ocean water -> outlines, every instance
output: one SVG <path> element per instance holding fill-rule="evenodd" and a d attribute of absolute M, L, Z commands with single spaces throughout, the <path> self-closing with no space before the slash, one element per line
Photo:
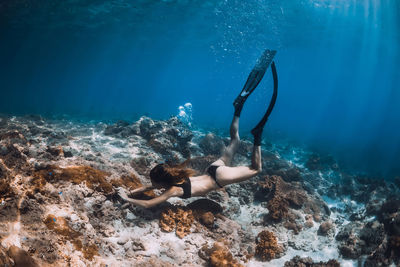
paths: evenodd
<path fill-rule="evenodd" d="M 279 51 L 275 58 L 279 79 L 279 90 L 277 103 L 268 123 L 265 136 L 272 140 L 283 138 L 306 144 L 314 150 L 332 154 L 345 166 L 381 177 L 392 177 L 400 174 L 400 2 L 396 0 L 297 0 L 227 0 L 223 1 L 179 0 L 49 1 L 15 0 L 0 2 L 0 112 L 8 114 L 39 114 L 43 116 L 66 115 L 83 120 L 134 120 L 144 115 L 157 119 L 166 119 L 180 112 L 179 107 L 191 102 L 191 122 L 194 126 L 227 132 L 233 111 L 232 102 L 240 91 L 258 56 L 267 48 Z M 245 105 L 241 119 L 241 134 L 244 138 L 265 112 L 272 90 L 272 78 L 269 72 Z"/>

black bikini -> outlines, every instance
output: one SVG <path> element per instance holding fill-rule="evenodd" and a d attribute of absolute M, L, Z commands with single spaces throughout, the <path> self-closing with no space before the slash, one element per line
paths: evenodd
<path fill-rule="evenodd" d="M 183 183 L 179 184 L 175 184 L 174 186 L 180 187 L 182 188 L 184 192 L 182 196 L 180 198 L 186 199 L 191 197 L 191 182 L 189 178 L 187 177 Z M 210 165 L 207 169 L 207 173 L 214 179 L 217 185 L 221 188 L 223 188 L 223 186 L 217 181 L 216 176 L 216 169 L 221 166 L 216 165 Z"/>
<path fill-rule="evenodd" d="M 221 185 L 217 180 L 216 175 L 216 171 L 218 167 L 221 167 L 218 165 L 210 165 L 207 169 L 207 173 L 214 179 L 217 185 L 221 188 L 223 188 L 223 186 L 221 186 Z"/>
<path fill-rule="evenodd" d="M 191 197 L 191 182 L 189 178 L 188 177 L 184 179 L 186 180 L 181 184 L 175 184 L 174 186 L 180 187 L 182 188 L 184 192 L 183 194 L 180 198 L 186 199 Z"/>

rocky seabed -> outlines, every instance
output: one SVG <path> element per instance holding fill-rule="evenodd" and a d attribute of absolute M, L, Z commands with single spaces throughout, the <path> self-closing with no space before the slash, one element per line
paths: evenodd
<path fill-rule="evenodd" d="M 160 122 L 144 116 L 135 122 L 120 121 L 110 124 L 92 121 L 83 122 L 65 118 L 44 118 L 34 115 L 16 117 L 3 115 L 0 119 L 0 266 L 248 266 L 320 267 L 325 266 L 400 266 L 400 199 L 399 195 L 400 177 L 391 181 L 343 170 L 332 156 L 318 154 L 286 141 L 271 142 L 263 146 L 263 170 L 260 175 L 243 183 L 231 185 L 200 198 L 181 199 L 176 197 L 164 204 L 148 209 L 133 206 L 123 207 L 124 201 L 117 195 L 117 188 L 133 189 L 149 183 L 148 174 L 152 167 L 163 161 L 187 162 L 188 166 L 200 173 L 217 158 L 230 139 L 188 126 L 175 117 Z M 252 143 L 243 139 L 235 159 L 235 165 L 249 165 Z M 138 197 L 145 199 L 161 193 L 156 190 Z"/>

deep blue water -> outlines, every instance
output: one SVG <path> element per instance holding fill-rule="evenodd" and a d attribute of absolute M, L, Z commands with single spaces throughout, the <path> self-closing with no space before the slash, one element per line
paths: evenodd
<path fill-rule="evenodd" d="M 279 80 L 279 93 L 277 103 L 267 126 L 269 136 L 291 138 L 335 155 L 350 167 L 388 176 L 400 175 L 400 1 L 396 0 L 305 0 L 301 1 L 287 0 L 234 0 L 216 1 L 194 0 L 136 1 L 120 0 L 108 1 L 79 0 L 58 1 L 8 0 L 0 2 L 0 112 L 11 114 L 35 113 L 45 115 L 68 114 L 78 118 L 99 119 L 136 119 L 143 115 L 161 119 L 177 114 L 179 105 L 189 102 L 193 104 L 193 123 L 202 127 L 228 129 L 233 111 L 232 102 L 241 89 L 257 58 L 266 47 L 278 50 L 275 60 L 277 65 Z M 263 81 L 248 101 L 242 114 L 241 133 L 245 136 L 264 114 L 272 89 L 272 79 L 269 71 Z"/>

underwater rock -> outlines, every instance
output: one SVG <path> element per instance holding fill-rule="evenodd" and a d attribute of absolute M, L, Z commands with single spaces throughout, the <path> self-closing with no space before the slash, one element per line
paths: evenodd
<path fill-rule="evenodd" d="M 325 155 L 323 156 L 316 153 L 310 155 L 305 165 L 308 169 L 312 171 L 319 170 L 325 170 L 330 169 L 337 170 L 338 166 L 336 162 L 332 156 L 330 155 Z"/>
<path fill-rule="evenodd" d="M 394 177 L 393 181 L 396 186 L 400 189 L 400 176 L 395 176 L 397 177 Z"/>
<path fill-rule="evenodd" d="M 158 132 L 161 132 L 163 128 L 160 122 L 156 122 L 151 119 L 151 118 L 143 116 L 144 117 L 141 117 L 137 123 L 138 123 L 140 131 L 140 135 L 147 140 L 150 140 L 151 137 Z"/>
<path fill-rule="evenodd" d="M 27 160 L 27 156 L 20 151 L 17 147 L 17 145 L 11 144 L 7 144 L 9 145 L 5 145 L 5 150 L 3 147 L 3 152 L 4 153 L 0 154 L 0 158 L 7 167 L 7 168 L 12 169 L 19 171 L 26 170 L 29 165 L 28 166 Z"/>
<path fill-rule="evenodd" d="M 147 157 L 136 157 L 138 158 L 134 158 L 130 163 L 131 167 L 134 168 L 137 173 L 144 176 L 149 176 L 150 170 L 151 170 L 150 166 L 153 162 L 153 160 Z"/>
<path fill-rule="evenodd" d="M 0 141 L 4 142 L 10 145 L 15 144 L 19 144 L 26 145 L 28 142 L 24 135 L 20 132 L 17 130 L 11 130 L 9 131 L 8 131 L 0 133 Z"/>
<path fill-rule="evenodd" d="M 0 195 L 1 199 L 12 197 L 15 195 L 13 188 L 11 187 L 9 183 L 6 179 L 2 179 L 1 181 L 0 179 Z"/>
<path fill-rule="evenodd" d="M 392 262 L 399 264 L 400 260 L 400 200 L 396 198 L 390 198 L 383 203 L 377 217 L 381 223 L 375 221 L 367 223 L 364 228 L 360 232 L 360 238 L 366 243 L 363 247 L 364 254 L 369 254 L 364 266 L 387 266 Z"/>
<path fill-rule="evenodd" d="M 0 127 L 5 129 L 6 127 L 7 129 L 8 122 L 8 118 L 4 116 L 4 118 L 1 114 L 0 116 Z"/>
<path fill-rule="evenodd" d="M 294 257 L 289 261 L 286 261 L 284 265 L 284 267 L 340 267 L 340 263 L 337 260 L 333 259 L 330 260 L 326 262 L 321 262 L 323 261 L 318 262 L 314 262 L 310 257 L 306 257 L 302 258 L 298 255 Z"/>
<path fill-rule="evenodd" d="M 218 159 L 218 157 L 217 156 L 209 155 L 208 156 L 204 156 L 191 158 L 187 160 L 187 167 L 192 169 L 195 170 L 200 173 L 204 173 L 209 165 Z"/>
<path fill-rule="evenodd" d="M 285 182 L 281 177 L 273 175 L 274 176 L 266 176 L 265 182 L 260 182 L 258 190 L 255 195 L 255 199 L 263 202 L 267 201 L 266 206 L 269 212 L 269 213 L 264 216 L 264 223 L 269 224 L 282 222 L 284 227 L 289 230 L 293 230 L 294 234 L 299 234 L 303 229 L 303 220 L 301 216 L 299 218 L 298 212 L 294 212 L 294 210 L 300 210 L 305 214 L 309 214 L 316 221 L 321 220 L 321 216 L 325 218 L 331 213 L 327 205 L 320 198 L 315 195 L 309 195 L 302 187 L 300 183 L 296 182 Z M 307 222 L 308 228 L 313 226 L 312 220 Z"/>
<path fill-rule="evenodd" d="M 199 145 L 205 155 L 211 155 L 220 156 L 222 151 L 225 147 L 225 144 L 222 138 L 219 137 L 212 133 L 208 133 L 207 135 L 200 140 Z"/>
<path fill-rule="evenodd" d="M 131 124 L 126 121 L 120 120 L 115 123 L 116 124 L 106 126 L 104 130 L 104 135 L 117 137 L 118 138 L 126 138 L 135 135 L 139 135 L 140 133 L 140 129 L 138 124 L 137 123 Z"/>
<path fill-rule="evenodd" d="M 183 158 L 188 158 L 190 155 L 190 148 L 189 143 L 192 139 L 193 135 L 189 128 L 175 117 L 170 118 L 168 121 L 154 121 L 147 117 L 143 117 L 136 123 L 140 131 L 140 135 L 148 141 L 148 145 L 153 148 L 153 150 L 161 154 L 165 157 L 172 157 L 175 155 L 171 152 L 177 152 L 181 154 Z"/>
<path fill-rule="evenodd" d="M 356 259 L 361 256 L 362 252 L 362 248 L 361 247 L 362 245 L 357 233 L 361 227 L 360 226 L 359 224 L 357 224 L 351 223 L 347 225 L 336 235 L 336 240 L 341 241 L 338 246 L 339 251 L 341 255 L 345 258 L 350 259 Z"/>
<path fill-rule="evenodd" d="M 176 265 L 171 263 L 168 261 L 163 260 L 156 256 L 151 256 L 150 258 L 142 259 L 139 258 L 139 259 L 135 261 L 135 267 L 155 267 L 153 266 L 162 267 L 175 267 Z"/>
<path fill-rule="evenodd" d="M 204 213 L 206 212 L 210 212 L 214 214 L 221 213 L 223 210 L 221 206 L 221 205 L 216 202 L 209 199 L 204 199 L 206 198 L 202 199 L 198 199 L 192 202 L 187 205 L 187 208 L 189 208 L 195 212 L 200 212 Z"/>
<path fill-rule="evenodd" d="M 15 264 L 14 266 L 17 267 L 39 267 L 39 266 L 31 256 L 25 251 L 18 247 L 13 245 L 13 246 L 10 247 L 8 251 L 8 255 L 13 259 Z"/>
<path fill-rule="evenodd" d="M 292 230 L 295 235 L 296 233 L 296 235 L 300 233 L 303 228 L 301 224 L 298 223 L 294 220 L 289 220 L 285 222 L 284 223 L 283 225 L 286 229 L 291 230 Z"/>
<path fill-rule="evenodd" d="M 385 241 L 385 229 L 383 225 L 376 221 L 365 223 L 359 222 L 352 222 L 344 226 L 339 232 L 336 237 L 336 240 L 340 241 L 338 247 L 340 252 L 344 258 L 356 259 L 362 255 L 370 255 L 374 254 L 382 248 Z"/>
<path fill-rule="evenodd" d="M 57 217 L 49 213 L 43 223 L 47 226 L 47 228 L 53 231 L 58 235 L 71 242 L 76 250 L 78 250 L 82 252 L 85 259 L 89 260 L 89 261 L 93 260 L 93 256 L 99 255 L 98 251 L 98 247 L 94 244 L 83 244 L 82 239 L 83 234 L 71 228 L 71 227 L 65 218 L 61 217 Z"/>
<path fill-rule="evenodd" d="M 44 121 L 43 117 L 37 114 L 26 114 L 28 115 L 24 115 L 21 119 L 22 119 L 29 123 L 32 122 L 38 125 L 44 125 L 45 122 Z"/>
<path fill-rule="evenodd" d="M 44 212 L 44 210 L 40 204 L 36 199 L 26 198 L 22 201 L 22 202 L 19 208 L 21 218 L 21 222 L 25 225 L 30 227 L 30 230 L 34 230 L 38 225 L 42 223 L 42 216 Z"/>
<path fill-rule="evenodd" d="M 62 131 L 52 131 L 44 133 L 48 138 L 49 136 L 49 140 L 48 142 L 52 145 L 63 143 L 68 143 L 68 138 L 66 134 Z"/>
<path fill-rule="evenodd" d="M 304 225 L 306 228 L 310 228 L 314 226 L 313 220 L 313 216 L 309 214 L 305 216 L 306 223 L 305 221 Z"/>
<path fill-rule="evenodd" d="M 262 154 L 263 160 L 262 165 L 263 163 L 263 173 L 265 173 L 270 176 L 275 175 L 280 176 L 282 177 L 284 181 L 288 182 L 297 181 L 301 181 L 302 179 L 302 174 L 301 170 L 297 167 L 294 167 L 291 165 L 285 160 L 281 158 L 279 158 L 275 155 L 276 154 L 263 152 Z"/>
<path fill-rule="evenodd" d="M 67 158 L 73 157 L 73 154 L 71 150 L 64 150 L 63 153 L 64 157 Z"/>
<path fill-rule="evenodd" d="M 273 259 L 281 257 L 283 252 L 284 252 L 282 247 L 278 245 L 277 239 L 274 234 L 275 233 L 265 230 L 264 230 L 258 234 L 256 240 L 256 247 L 255 256 L 259 258 L 262 261 L 269 261 Z"/>
<path fill-rule="evenodd" d="M 53 147 L 55 146 L 48 146 L 46 150 L 46 152 L 50 153 L 51 155 L 55 157 L 61 156 L 65 155 L 64 154 L 63 150 L 61 146 Z"/>
<path fill-rule="evenodd" d="M 390 235 L 400 235 L 400 199 L 394 198 L 390 199 L 388 199 L 382 206 L 378 214 L 378 217 L 381 222 L 385 225 L 386 232 Z"/>
<path fill-rule="evenodd" d="M 222 242 L 215 242 L 212 247 L 209 247 L 208 244 L 203 245 L 199 252 L 199 256 L 203 259 L 207 261 L 208 261 L 210 267 L 243 267 L 233 256 L 226 244 Z"/>

